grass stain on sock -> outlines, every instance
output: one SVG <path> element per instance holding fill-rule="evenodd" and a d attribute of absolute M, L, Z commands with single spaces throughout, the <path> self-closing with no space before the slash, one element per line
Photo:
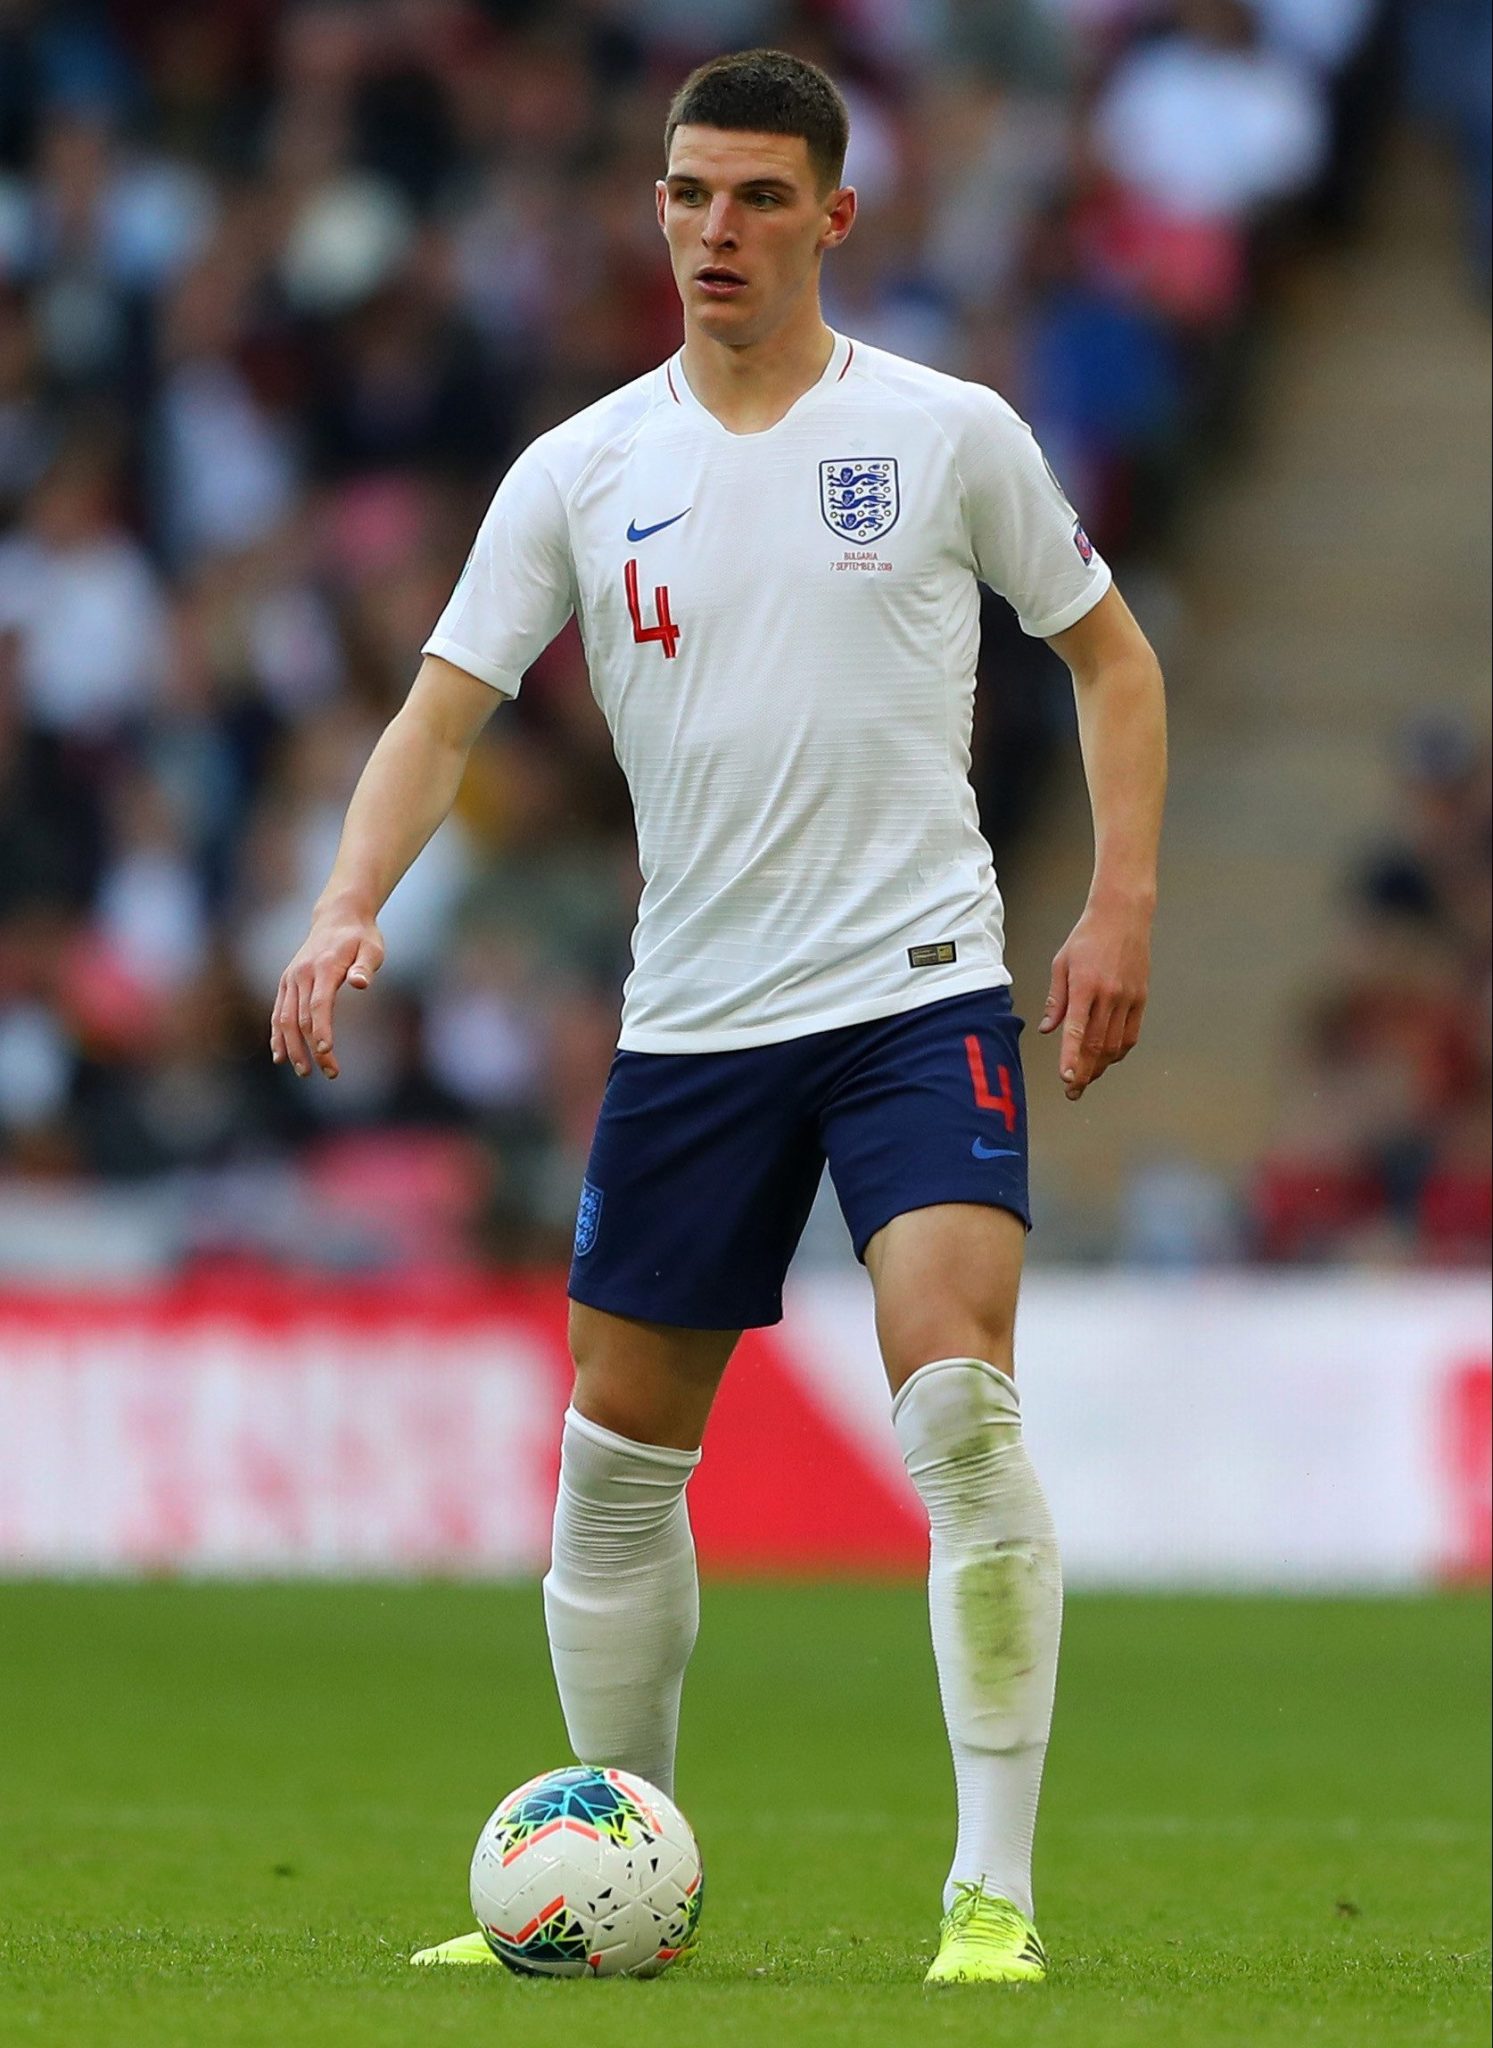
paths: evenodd
<path fill-rule="evenodd" d="M 954 1589 L 954 1610 L 967 1657 L 967 1679 L 984 1712 L 1005 1715 L 1011 1710 L 1011 1691 L 1031 1673 L 1035 1661 L 1031 1622 L 1033 1601 L 1036 1596 L 1036 1561 L 1028 1544 L 997 1544 L 971 1557 L 960 1566 Z"/>

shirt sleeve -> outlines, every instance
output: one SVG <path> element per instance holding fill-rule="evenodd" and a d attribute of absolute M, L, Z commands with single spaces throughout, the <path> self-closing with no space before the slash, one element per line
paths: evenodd
<path fill-rule="evenodd" d="M 976 574 L 1014 607 L 1024 633 L 1045 639 L 1075 624 L 1094 607 L 1112 584 L 1111 570 L 1093 546 L 1026 423 L 994 392 L 971 386 L 973 403 L 965 417 L 956 450 Z"/>
<path fill-rule="evenodd" d="M 559 488 L 538 448 L 533 445 L 517 458 L 496 492 L 455 589 L 422 652 L 439 657 L 479 678 L 507 697 L 517 696 L 524 673 L 566 624 L 575 605 L 567 522 Z"/>

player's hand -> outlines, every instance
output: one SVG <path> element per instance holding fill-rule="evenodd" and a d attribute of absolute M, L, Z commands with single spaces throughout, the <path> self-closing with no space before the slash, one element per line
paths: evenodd
<path fill-rule="evenodd" d="M 282 975 L 271 1019 L 270 1049 L 275 1064 L 290 1062 L 300 1078 L 308 1077 L 314 1063 L 328 1080 L 336 1079 L 339 1071 L 334 1050 L 333 1014 L 337 996 L 344 984 L 356 989 L 367 989 L 385 957 L 385 945 L 374 918 L 345 908 L 331 908 L 317 914 L 307 939 Z"/>
<path fill-rule="evenodd" d="M 1073 1102 L 1112 1065 L 1124 1059 L 1138 1041 L 1149 986 L 1151 906 L 1125 902 L 1097 903 L 1092 900 L 1054 961 L 1050 988 L 1039 1030 L 1046 1035 L 1062 1029 L 1059 1069 L 1067 1098 Z"/>

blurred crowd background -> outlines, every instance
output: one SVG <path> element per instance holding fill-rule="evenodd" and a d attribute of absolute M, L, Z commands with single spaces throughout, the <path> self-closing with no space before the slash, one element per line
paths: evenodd
<path fill-rule="evenodd" d="M 343 1003 L 340 1082 L 302 1085 L 267 1060 L 267 1009 L 329 867 L 346 798 L 381 725 L 399 703 L 498 476 L 527 439 L 674 350 L 680 315 L 652 210 L 664 107 L 687 68 L 721 49 L 770 41 L 825 63 L 847 90 L 863 225 L 827 274 L 828 317 L 856 336 L 998 386 L 1031 421 L 1099 543 L 1137 587 L 1164 588 L 1179 529 L 1221 467 L 1246 459 L 1262 326 L 1280 270 L 1357 236 L 1388 130 L 1409 114 L 1435 127 L 1461 181 L 1465 292 L 1488 292 L 1489 7 L 1477 0 L 803 0 L 211 0 L 0 0 L 0 1215 L 18 1245 L 30 1210 L 67 1194 L 71 1256 L 83 1264 L 125 1239 L 161 1267 L 456 1268 L 560 1259 L 610 1054 L 638 884 L 627 799 L 571 631 L 481 740 L 455 815 L 387 906 L 388 961 L 374 995 Z M 1293 1079 L 1281 1129 L 1225 1190 L 1210 1258 L 1487 1260 L 1490 797 L 1483 737 L 1429 705 L 1405 726 L 1395 808 L 1342 883 L 1361 942 L 1281 1033 Z M 998 864 L 1018 856 L 1072 725 L 1063 678 L 996 600 L 988 604 L 975 782 Z"/>

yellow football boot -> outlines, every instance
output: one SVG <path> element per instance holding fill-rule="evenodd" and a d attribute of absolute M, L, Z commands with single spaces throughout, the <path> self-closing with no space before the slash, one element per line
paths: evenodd
<path fill-rule="evenodd" d="M 1034 1926 L 1010 1901 L 988 1893 L 977 1883 L 960 1883 L 955 1886 L 955 1899 L 943 1919 L 938 1952 L 925 1977 L 925 1985 L 992 1983 L 1020 1985 L 1045 1982 L 1048 1958 Z"/>
<path fill-rule="evenodd" d="M 409 1958 L 413 1965 L 450 1964 L 467 1966 L 488 1964 L 502 1968 L 500 1960 L 490 1947 L 484 1934 L 479 1930 L 466 1934 L 460 1935 L 434 1946 L 417 1951 Z"/>

